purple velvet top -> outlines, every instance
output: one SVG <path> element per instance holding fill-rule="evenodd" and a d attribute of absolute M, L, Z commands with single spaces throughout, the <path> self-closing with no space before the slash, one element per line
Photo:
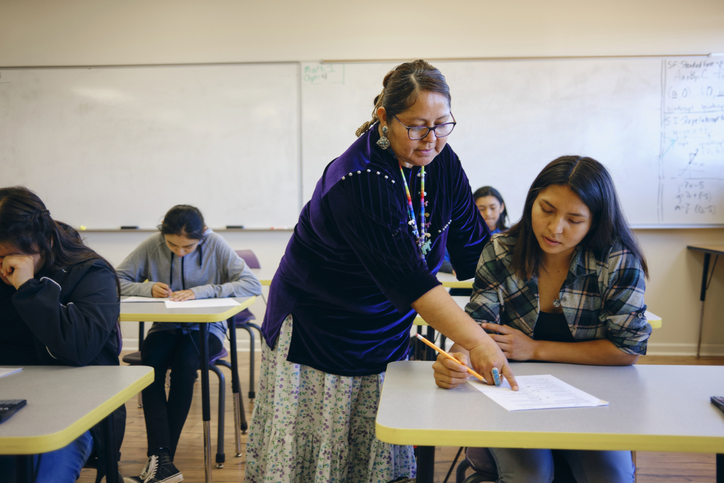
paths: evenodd
<path fill-rule="evenodd" d="M 269 347 L 273 348 L 285 317 L 293 314 L 293 329 L 288 361 L 307 365 L 328 373 L 349 376 L 376 374 L 385 371 L 388 363 L 405 359 L 408 353 L 410 328 L 415 315 L 410 304 L 440 283 L 434 276 L 443 261 L 446 245 L 459 280 L 473 278 L 478 259 L 489 236 L 488 229 L 474 202 L 468 180 L 456 155 L 448 145 L 426 169 L 426 201 L 432 248 L 425 261 L 421 257 L 408 222 L 407 201 L 398 162 L 390 151 L 384 151 L 375 144 L 379 137 L 376 126 L 358 138 L 345 153 L 327 166 L 308 204 L 304 207 L 271 286 L 262 332 Z M 405 170 L 419 225 L 420 167 Z"/>

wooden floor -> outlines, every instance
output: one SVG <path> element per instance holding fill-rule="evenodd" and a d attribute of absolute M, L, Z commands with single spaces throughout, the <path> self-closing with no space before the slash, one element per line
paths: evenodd
<path fill-rule="evenodd" d="M 637 483 L 670 482 L 683 482 L 706 483 L 715 481 L 715 456 L 711 454 L 637 452 Z M 200 384 L 197 383 L 192 407 L 183 432 L 176 456 L 176 464 L 188 482 L 204 482 L 203 445 L 203 436 L 201 420 Z M 146 440 L 143 413 L 138 407 L 135 398 L 126 404 L 128 416 L 120 468 L 123 475 L 138 475 L 146 461 Z M 243 481 L 245 463 L 244 459 L 246 434 L 243 438 L 242 457 L 235 457 L 235 443 L 232 431 L 227 431 L 225 438 L 226 463 L 223 469 L 212 468 L 212 480 L 219 483 Z M 711 358 L 646 356 L 639 359 L 639 364 L 724 365 L 724 358 Z M 442 483 L 458 449 L 451 447 L 437 447 L 436 452 L 435 482 Z M 240 370 L 247 420 L 251 418 L 252 404 L 246 398 L 248 390 L 248 357 L 240 357 Z M 213 451 L 216 451 L 216 415 L 218 388 L 217 377 L 211 374 L 212 429 Z M 226 427 L 230 428 L 233 421 L 231 391 L 227 388 L 226 407 Z M 95 476 L 94 470 L 84 470 L 78 482 L 93 483 Z M 454 471 L 448 482 L 454 482 Z M 257 360 L 257 376 L 259 363 Z"/>

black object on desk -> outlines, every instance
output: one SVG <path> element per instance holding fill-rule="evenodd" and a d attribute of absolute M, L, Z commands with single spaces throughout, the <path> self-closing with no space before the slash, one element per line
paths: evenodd
<path fill-rule="evenodd" d="M 0 400 L 0 424 L 8 419 L 20 409 L 26 405 L 27 401 L 24 399 L 12 399 L 8 400 Z"/>
<path fill-rule="evenodd" d="M 719 409 L 723 412 L 724 412 L 724 397 L 722 396 L 712 396 L 710 399 L 713 404 Z"/>

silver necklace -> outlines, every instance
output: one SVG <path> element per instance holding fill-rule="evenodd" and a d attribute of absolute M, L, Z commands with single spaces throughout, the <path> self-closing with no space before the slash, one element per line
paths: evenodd
<path fill-rule="evenodd" d="M 553 306 L 557 308 L 561 307 L 560 293 L 560 289 L 557 290 L 558 297 L 553 300 Z M 541 265 L 545 274 L 548 279 L 551 286 L 555 288 L 552 280 L 544 264 L 541 263 Z"/>

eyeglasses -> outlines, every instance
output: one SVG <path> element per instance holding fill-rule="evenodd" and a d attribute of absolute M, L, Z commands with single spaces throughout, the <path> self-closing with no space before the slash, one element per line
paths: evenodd
<path fill-rule="evenodd" d="M 445 137 L 451 134 L 456 124 L 454 117 L 451 112 L 453 118 L 453 122 L 444 123 L 433 126 L 435 127 L 421 126 L 407 126 L 400 121 L 395 114 L 393 116 L 401 125 L 407 129 L 409 140 L 419 140 L 424 139 L 428 135 L 430 131 L 434 131 L 436 138 Z"/>

